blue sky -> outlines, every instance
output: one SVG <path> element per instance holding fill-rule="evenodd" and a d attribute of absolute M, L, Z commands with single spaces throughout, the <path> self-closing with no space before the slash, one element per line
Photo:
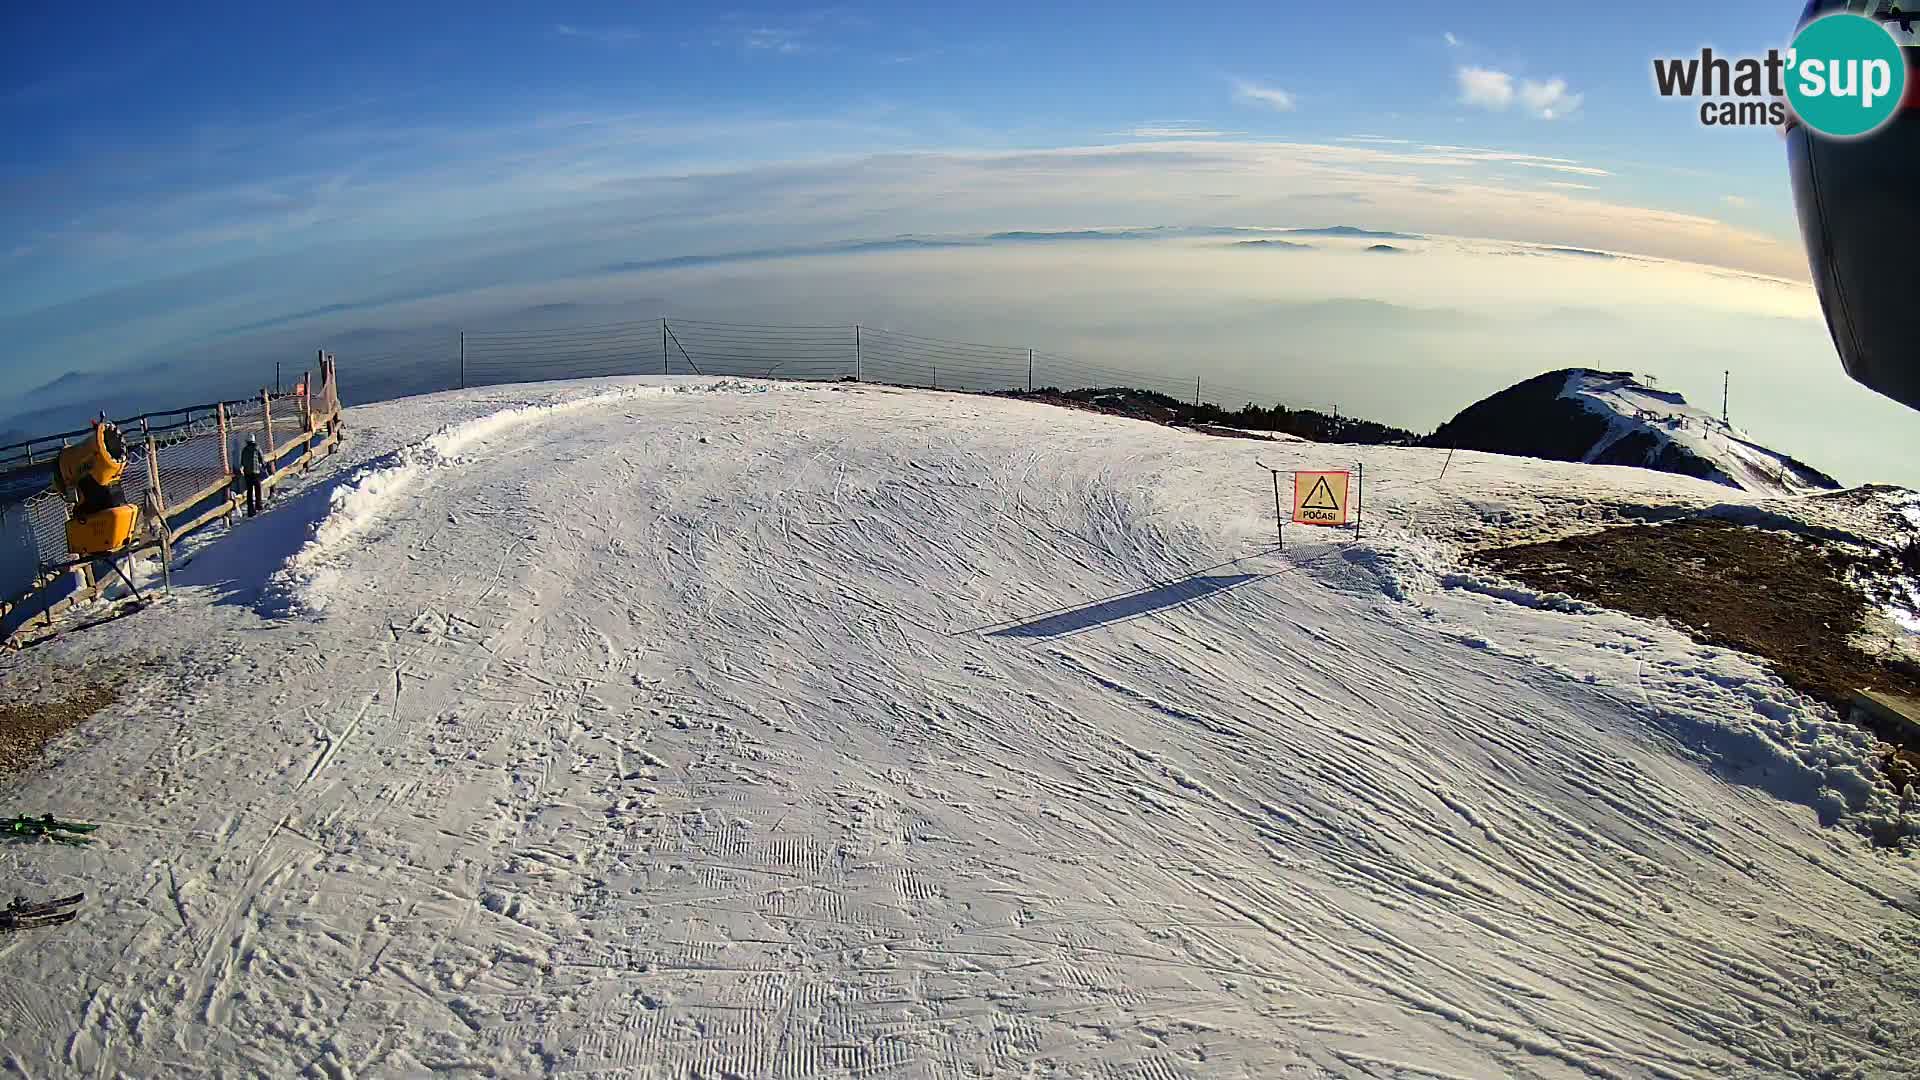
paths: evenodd
<path fill-rule="evenodd" d="M 392 228 L 374 214 L 514 177 L 513 189 L 454 199 L 436 217 L 538 204 L 559 196 L 537 173 L 748 163 L 893 149 L 1039 148 L 1108 142 L 1137 130 L 1215 130 L 1240 138 L 1326 139 L 1368 133 L 1569 158 L 1611 173 L 1592 188 L 1636 203 L 1711 216 L 1777 235 L 1788 225 L 1778 142 L 1768 131 L 1706 132 L 1684 105 L 1651 94 L 1649 59 L 1710 44 L 1750 51 L 1784 39 L 1795 12 L 1732 15 L 1711 5 L 1585 5 L 1546 17 L 1540 5 L 1006 4 L 760 8 L 708 13 L 694 5 L 355 4 L 202 6 L 186 19 L 151 5 L 49 5 L 25 15 L 12 5 L 0 66 L 0 122 L 6 130 L 0 245 L 11 286 L 24 266 L 73 274 L 158 241 L 195 263 L 255 250 L 275 236 L 297 244 L 313 222 Z M 1461 68 L 1510 75 L 1517 101 L 1503 110 L 1462 104 Z M 1530 82 L 1552 87 L 1566 115 L 1545 121 L 1518 98 Z"/>
<path fill-rule="evenodd" d="M 325 334 L 384 304 L 565 280 L 637 260 L 920 233 L 1154 225 L 1360 225 L 1623 250 L 1804 279 L 1779 137 L 1769 129 L 1705 130 L 1690 105 L 1654 95 L 1649 61 L 1702 48 L 1747 55 L 1786 41 L 1798 10 L 1679 4 L 1572 5 L 1008 4 L 754 7 L 329 3 L 198 5 L 186 16 L 153 4 L 9 5 L 0 45 L 0 399 L 74 370 L 111 370 L 276 325 Z"/>

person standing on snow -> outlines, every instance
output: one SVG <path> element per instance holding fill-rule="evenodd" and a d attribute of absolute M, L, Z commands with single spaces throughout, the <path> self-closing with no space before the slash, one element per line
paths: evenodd
<path fill-rule="evenodd" d="M 249 434 L 241 455 L 241 469 L 248 493 L 248 517 L 258 516 L 261 500 L 261 466 L 262 460 L 255 435 Z"/>

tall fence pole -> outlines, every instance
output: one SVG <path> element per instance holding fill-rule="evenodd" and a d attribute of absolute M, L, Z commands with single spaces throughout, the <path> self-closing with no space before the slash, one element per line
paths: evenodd
<path fill-rule="evenodd" d="M 171 596 L 171 549 L 172 533 L 159 497 L 158 490 L 148 492 L 147 508 L 160 549 L 162 562 L 164 587 L 167 594 Z"/>
<path fill-rule="evenodd" d="M 1256 461 L 1256 465 L 1270 472 L 1272 479 L 1276 520 L 1277 550 L 1284 550 L 1284 519 L 1278 478 L 1281 470 L 1271 466 L 1267 466 L 1262 462 Z"/>
<path fill-rule="evenodd" d="M 460 389 L 465 389 L 465 364 L 464 331 L 459 331 L 459 385 Z"/>
<path fill-rule="evenodd" d="M 230 483 L 233 472 L 230 457 L 230 445 L 231 437 L 228 417 L 224 401 L 216 405 L 219 432 L 220 436 L 220 456 L 222 472 L 228 477 Z"/>
<path fill-rule="evenodd" d="M 661 330 L 663 376 L 669 374 L 668 363 L 668 327 L 666 318 L 662 316 L 661 321 L 662 325 Z"/>
<path fill-rule="evenodd" d="M 1353 494 L 1354 508 L 1354 531 L 1356 540 L 1361 536 L 1361 513 L 1364 502 L 1364 463 L 1356 463 L 1355 470 L 1355 489 Z"/>
<path fill-rule="evenodd" d="M 1194 402 L 1196 408 L 1200 406 L 1201 392 L 1201 378 L 1196 375 L 1196 384 Z"/>
<path fill-rule="evenodd" d="M 267 456 L 269 464 L 274 461 L 275 445 L 271 408 L 271 398 L 267 390 L 263 389 L 261 395 L 263 407 L 263 423 Z"/>
<path fill-rule="evenodd" d="M 855 324 L 855 381 L 861 381 L 862 344 L 861 339 L 861 328 L 860 324 Z"/>
<path fill-rule="evenodd" d="M 1029 361 L 1027 368 L 1026 388 L 1027 392 L 1032 393 L 1033 387 L 1034 350 L 1029 347 Z"/>
<path fill-rule="evenodd" d="M 1284 516 L 1282 509 L 1280 490 L 1278 482 L 1279 470 L 1271 470 L 1276 516 L 1276 526 L 1277 542 L 1283 545 L 1284 541 Z"/>

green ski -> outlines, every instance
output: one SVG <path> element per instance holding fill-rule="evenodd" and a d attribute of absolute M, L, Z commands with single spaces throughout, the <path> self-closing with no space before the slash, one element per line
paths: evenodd
<path fill-rule="evenodd" d="M 97 824 L 59 820 L 48 814 L 37 818 L 24 816 L 0 820 L 0 837 L 16 840 L 27 840 L 38 839 L 78 846 L 92 842 L 90 834 L 98 828 Z"/>

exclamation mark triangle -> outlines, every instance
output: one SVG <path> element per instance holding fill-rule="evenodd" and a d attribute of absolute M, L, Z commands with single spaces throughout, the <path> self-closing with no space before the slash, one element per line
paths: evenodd
<path fill-rule="evenodd" d="M 1334 497 L 1326 477 L 1322 476 L 1317 478 L 1306 499 L 1301 508 L 1337 512 L 1341 509 Z"/>

